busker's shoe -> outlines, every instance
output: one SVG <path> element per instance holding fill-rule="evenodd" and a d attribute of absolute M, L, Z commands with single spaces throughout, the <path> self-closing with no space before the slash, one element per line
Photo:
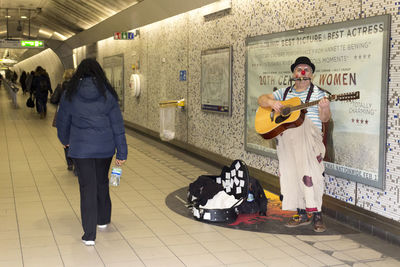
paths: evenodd
<path fill-rule="evenodd" d="M 311 222 L 312 221 L 308 218 L 307 214 L 295 214 L 297 215 L 293 215 L 285 225 L 287 227 L 291 228 L 305 225 L 309 225 Z"/>
<path fill-rule="evenodd" d="M 95 241 L 93 240 L 82 240 L 85 245 L 88 246 L 94 246 L 95 245 Z"/>
<path fill-rule="evenodd" d="M 324 223 L 323 224 L 322 216 L 321 212 L 317 212 L 319 213 L 314 213 L 313 221 L 314 225 L 314 231 L 320 233 L 324 232 L 326 231 L 326 227 Z"/>

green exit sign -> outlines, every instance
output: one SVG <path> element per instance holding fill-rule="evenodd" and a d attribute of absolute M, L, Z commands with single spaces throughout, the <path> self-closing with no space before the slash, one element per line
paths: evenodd
<path fill-rule="evenodd" d="M 44 47 L 44 43 L 43 41 L 33 40 L 22 40 L 21 43 L 21 47 L 25 47 L 30 48 L 28 47 L 33 47 L 37 48 Z"/>

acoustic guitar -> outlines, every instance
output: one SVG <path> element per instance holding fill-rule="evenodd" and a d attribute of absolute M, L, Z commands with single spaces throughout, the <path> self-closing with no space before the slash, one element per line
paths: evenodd
<path fill-rule="evenodd" d="M 277 112 L 270 108 L 258 107 L 255 118 L 255 129 L 257 133 L 261 135 L 265 139 L 271 139 L 275 137 L 287 129 L 297 127 L 303 123 L 305 114 L 307 112 L 305 109 L 311 106 L 318 104 L 320 100 L 318 100 L 306 103 L 302 103 L 300 98 L 296 97 L 287 100 L 281 101 L 284 107 L 281 109 L 281 113 Z M 332 95 L 327 98 L 331 101 L 348 101 L 358 99 L 361 97 L 359 91 L 355 91 L 357 92 L 353 92 L 336 95 Z"/>

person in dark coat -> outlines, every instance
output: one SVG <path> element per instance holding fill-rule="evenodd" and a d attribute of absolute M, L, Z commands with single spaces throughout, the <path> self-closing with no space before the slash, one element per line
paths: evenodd
<path fill-rule="evenodd" d="M 40 114 L 40 118 L 42 119 L 46 117 L 47 109 L 47 105 L 48 93 L 52 94 L 52 92 L 50 80 L 48 73 L 40 66 L 39 65 L 36 69 L 32 82 L 31 89 L 35 95 L 37 112 Z"/>
<path fill-rule="evenodd" d="M 22 71 L 19 81 L 24 95 L 25 94 L 26 94 L 27 89 L 26 88 L 26 81 L 27 75 L 25 71 Z"/>
<path fill-rule="evenodd" d="M 17 82 L 18 76 L 16 72 L 14 71 L 11 77 L 11 81 L 14 83 L 16 83 Z"/>
<path fill-rule="evenodd" d="M 25 82 L 26 86 L 27 93 L 28 92 L 29 92 L 31 97 L 32 97 L 33 93 L 31 85 L 32 85 L 32 81 L 34 76 L 34 73 L 36 72 L 32 71 L 31 72 L 27 74 L 27 77 Z"/>
<path fill-rule="evenodd" d="M 119 107 L 117 93 L 112 87 L 99 63 L 94 59 L 83 59 L 70 81 L 68 88 L 61 98 L 56 122 L 58 137 L 62 144 L 69 147 L 68 156 L 72 157 L 78 172 L 78 177 L 80 188 L 82 225 L 84 232 L 82 239 L 85 245 L 94 245 L 96 237 L 96 225 L 104 229 L 111 220 L 111 201 L 109 193 L 109 187 L 108 174 L 113 155 L 116 151 L 116 165 L 122 165 L 127 158 L 127 148 L 123 118 Z"/>
<path fill-rule="evenodd" d="M 61 98 L 61 96 L 66 89 L 69 83 L 69 82 L 73 75 L 74 71 L 74 69 L 67 69 L 64 71 L 63 78 L 63 82 L 57 86 L 58 87 L 54 90 L 53 94 L 50 99 L 50 102 L 58 105 Z M 67 164 L 67 169 L 71 171 L 73 170 L 75 175 L 76 176 L 77 176 L 77 172 L 75 167 L 74 169 L 73 159 L 72 158 L 68 156 L 69 147 L 64 147 L 65 156 Z M 56 127 L 56 120 L 58 111 L 56 111 L 55 116 L 53 120 L 53 126 Z"/>

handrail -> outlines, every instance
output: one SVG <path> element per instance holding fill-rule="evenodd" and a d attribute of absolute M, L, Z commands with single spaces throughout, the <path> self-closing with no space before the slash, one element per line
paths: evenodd
<path fill-rule="evenodd" d="M 11 99 L 13 104 L 15 108 L 18 108 L 17 99 L 17 93 L 19 89 L 16 84 L 15 84 L 8 80 L 3 78 L 2 81 L 6 90 L 8 91 L 10 99 Z"/>

